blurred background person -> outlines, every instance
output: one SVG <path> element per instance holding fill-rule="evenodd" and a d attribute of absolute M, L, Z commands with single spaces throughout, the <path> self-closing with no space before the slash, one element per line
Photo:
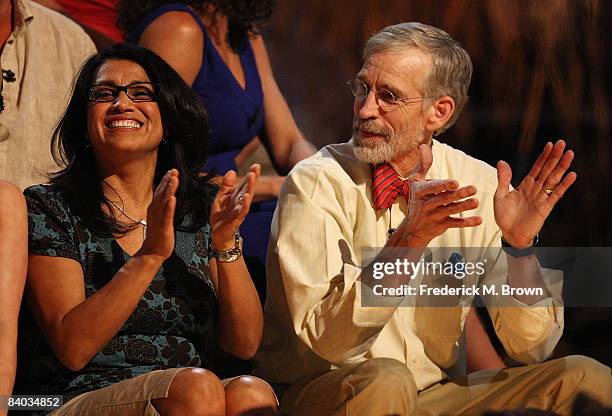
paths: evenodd
<path fill-rule="evenodd" d="M 0 179 L 8 180 L 22 189 L 44 180 L 44 173 L 56 166 L 51 157 L 50 140 L 54 128 L 61 114 L 65 108 L 75 74 L 84 61 L 95 52 L 94 44 L 82 29 L 69 19 L 29 0 L 0 0 L 0 43 L 2 47 L 0 59 L 4 84 L 3 91 L 5 110 L 0 116 Z"/>
<path fill-rule="evenodd" d="M 98 49 L 102 49 L 116 43 L 122 42 L 123 38 L 121 33 L 116 24 L 118 0 L 33 0 L 38 3 L 61 13 L 69 17 L 81 25 L 92 39 Z"/>

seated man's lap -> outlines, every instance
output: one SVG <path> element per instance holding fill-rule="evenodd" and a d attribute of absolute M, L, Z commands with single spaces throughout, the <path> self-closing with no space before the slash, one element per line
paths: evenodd
<path fill-rule="evenodd" d="M 609 368 L 588 357 L 570 356 L 532 365 L 496 370 L 484 370 L 462 378 L 440 382 L 418 393 L 412 375 L 405 365 L 396 360 L 377 358 L 354 364 L 294 383 L 286 391 L 281 400 L 281 410 L 290 414 L 307 414 L 314 411 L 322 411 L 334 414 L 350 408 L 356 414 L 365 414 L 373 409 L 384 412 L 391 411 L 409 414 L 418 408 L 436 414 L 451 414 L 476 413 L 491 410 L 519 408 L 534 408 L 544 410 L 554 410 L 562 414 L 569 414 L 574 399 L 579 392 L 583 392 L 607 405 L 612 407 L 612 375 Z M 355 412 L 355 407 L 365 409 L 363 413 Z"/>
<path fill-rule="evenodd" d="M 561 414 L 570 414 L 573 402 L 578 393 L 583 392 L 611 407 L 612 389 L 612 375 L 609 368 L 591 358 L 580 356 L 570 356 L 537 364 L 496 370 L 483 370 L 458 379 L 442 382 L 430 387 L 419 393 L 418 403 L 419 409 L 429 409 L 435 414 L 455 413 L 460 414 L 477 414 L 492 410 L 524 409 L 531 408 L 542 410 L 551 410 Z"/>
<path fill-rule="evenodd" d="M 386 358 L 374 358 L 362 362 L 344 366 L 338 369 L 294 383 L 288 388 L 281 399 L 281 412 L 293 415 L 322 414 L 343 414 L 350 409 L 350 414 L 387 414 L 397 412 L 403 414 L 413 407 L 416 402 L 417 391 L 413 376 L 408 368 L 397 360 Z M 383 396 L 385 400 L 377 400 Z"/>

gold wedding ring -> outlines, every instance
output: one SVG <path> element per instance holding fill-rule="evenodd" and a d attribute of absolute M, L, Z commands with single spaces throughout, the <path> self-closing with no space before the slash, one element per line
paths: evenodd
<path fill-rule="evenodd" d="M 552 194 L 554 190 L 549 188 L 545 188 L 544 190 L 543 188 L 544 194 L 545 192 L 547 196 L 548 195 Z"/>

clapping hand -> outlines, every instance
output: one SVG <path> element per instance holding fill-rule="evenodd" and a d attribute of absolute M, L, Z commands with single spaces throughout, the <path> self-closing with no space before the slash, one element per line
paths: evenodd
<path fill-rule="evenodd" d="M 218 250 L 226 250 L 234 247 L 235 241 L 234 236 L 239 227 L 242 223 L 248 212 L 254 195 L 254 188 L 260 173 L 260 165 L 254 163 L 251 167 L 247 175 L 238 183 L 236 173 L 232 171 L 227 172 L 223 178 L 218 191 L 211 208 L 210 221 L 212 233 L 212 241 L 213 247 Z"/>
<path fill-rule="evenodd" d="M 163 177 L 154 192 L 153 199 L 147 210 L 147 231 L 145 240 L 138 254 L 144 254 L 153 255 L 159 257 L 162 261 L 168 258 L 173 252 L 175 243 L 174 228 L 173 224 L 176 205 L 176 199 L 175 194 L 178 188 L 179 180 L 179 174 L 177 169 L 170 169 Z"/>
<path fill-rule="evenodd" d="M 432 163 L 433 158 L 430 146 L 424 145 L 419 146 L 420 161 L 417 170 L 409 178 L 412 182 L 410 187 L 409 208 L 408 215 L 397 229 L 398 238 L 402 240 L 401 244 L 413 247 L 426 247 L 432 239 L 451 228 L 473 227 L 478 225 L 483 221 L 479 216 L 457 217 L 452 215 L 477 208 L 479 202 L 473 198 L 465 199 L 476 194 L 476 188 L 472 186 L 459 187 L 458 182 L 450 179 L 438 180 L 426 180 L 426 175 Z"/>
<path fill-rule="evenodd" d="M 509 165 L 503 161 L 499 161 L 497 165 L 498 186 L 494 198 L 494 209 L 495 219 L 505 240 L 514 247 L 519 248 L 529 247 L 554 207 L 568 189 L 575 181 L 577 177 L 575 172 L 566 173 L 574 157 L 572 150 L 565 151 L 566 144 L 562 139 L 553 144 L 548 142 L 529 173 L 515 190 L 510 191 L 509 187 L 512 176 L 512 171 Z"/>

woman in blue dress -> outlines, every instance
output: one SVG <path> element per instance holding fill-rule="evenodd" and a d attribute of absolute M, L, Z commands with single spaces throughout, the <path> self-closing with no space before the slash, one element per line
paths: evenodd
<path fill-rule="evenodd" d="M 313 154 L 315 150 L 302 136 L 276 83 L 262 38 L 254 26 L 254 22 L 270 15 L 275 1 L 267 0 L 244 0 L 184 1 L 160 0 L 144 2 L 137 0 L 123 0 L 119 5 L 118 26 L 126 32 L 128 41 L 135 42 L 154 51 L 175 69 L 201 98 L 208 112 L 212 138 L 208 144 L 210 157 L 204 169 L 219 175 L 236 168 L 245 157 L 246 150 L 261 142 L 266 148 L 277 172 L 283 176 L 299 161 Z M 255 203 L 241 228 L 245 241 L 245 254 L 250 271 L 262 293 L 266 250 L 273 211 L 283 177 L 261 177 L 255 192 Z"/>

